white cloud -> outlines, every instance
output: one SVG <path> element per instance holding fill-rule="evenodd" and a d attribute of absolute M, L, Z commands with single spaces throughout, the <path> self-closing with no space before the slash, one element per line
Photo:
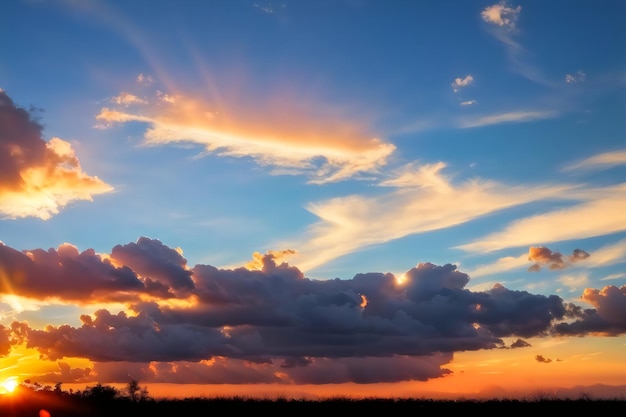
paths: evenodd
<path fill-rule="evenodd" d="M 565 82 L 569 84 L 582 82 L 586 79 L 586 75 L 583 71 L 579 71 L 574 74 L 566 74 L 565 77 Z"/>
<path fill-rule="evenodd" d="M 463 78 L 458 77 L 454 79 L 454 80 L 451 85 L 452 88 L 455 93 L 459 91 L 460 89 L 468 86 L 474 83 L 474 79 L 472 75 L 468 75 Z"/>
<path fill-rule="evenodd" d="M 583 288 L 589 284 L 589 278 L 587 273 L 574 274 L 576 275 L 569 274 L 561 276 L 558 280 L 560 284 L 568 288 L 570 292 L 578 291 Z"/>
<path fill-rule="evenodd" d="M 598 154 L 576 163 L 569 165 L 564 168 L 564 171 L 583 169 L 603 168 L 626 164 L 626 149 Z"/>
<path fill-rule="evenodd" d="M 509 112 L 471 118 L 462 119 L 460 126 L 464 128 L 470 128 L 505 123 L 518 123 L 551 118 L 559 114 L 555 111 L 547 110 L 545 111 L 525 111 Z"/>
<path fill-rule="evenodd" d="M 306 209 L 319 218 L 305 233 L 294 242 L 281 242 L 274 247 L 292 247 L 298 251 L 298 266 L 306 270 L 321 265 L 331 260 L 369 246 L 386 242 L 407 236 L 456 226 L 503 209 L 534 201 L 556 197 L 564 193 L 569 187 L 556 185 L 522 187 L 481 180 L 471 180 L 459 185 L 453 184 L 441 174 L 443 163 L 416 168 L 409 165 L 404 173 L 400 172 L 397 178 L 385 181 L 382 185 L 401 187 L 395 191 L 374 197 L 355 195 L 327 200 L 307 205 Z"/>
<path fill-rule="evenodd" d="M 592 252 L 591 256 L 586 260 L 585 264 L 589 267 L 601 267 L 626 262 L 626 239 L 623 239 L 615 243 L 606 245 Z"/>
<path fill-rule="evenodd" d="M 457 248 L 470 252 L 487 253 L 507 248 L 514 247 L 528 246 L 575 239 L 580 239 L 605 235 L 626 230 L 626 183 L 621 185 L 597 190 L 584 191 L 578 194 L 571 193 L 572 198 L 587 200 L 571 207 L 521 219 L 511 223 L 502 231 L 493 233 Z"/>
<path fill-rule="evenodd" d="M 469 101 L 464 101 L 459 104 L 462 106 L 469 106 L 474 105 L 478 103 L 477 100 L 467 100 Z"/>
<path fill-rule="evenodd" d="M 473 278 L 491 275 L 498 273 L 506 272 L 524 267 L 528 267 L 529 264 L 528 253 L 524 251 L 524 253 L 516 257 L 511 256 L 499 258 L 495 262 L 488 264 L 480 265 L 474 269 L 466 272 Z"/>
<path fill-rule="evenodd" d="M 483 20 L 501 27 L 514 28 L 517 20 L 521 11 L 521 6 L 513 7 L 509 6 L 506 1 L 502 1 L 499 3 L 486 8 L 480 13 Z"/>

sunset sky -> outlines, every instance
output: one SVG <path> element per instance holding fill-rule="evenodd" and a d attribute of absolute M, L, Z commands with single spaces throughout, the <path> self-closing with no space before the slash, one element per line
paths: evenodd
<path fill-rule="evenodd" d="M 0 5 L 0 377 L 67 386 L 127 382 L 131 376 L 154 393 L 177 395 L 277 393 L 282 394 L 397 396 L 601 384 L 626 385 L 626 2 L 619 0 L 422 1 L 404 0 L 152 0 L 7 0 Z"/>

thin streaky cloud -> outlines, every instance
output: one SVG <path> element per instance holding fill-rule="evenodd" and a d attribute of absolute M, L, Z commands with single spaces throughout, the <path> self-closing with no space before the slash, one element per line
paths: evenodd
<path fill-rule="evenodd" d="M 295 102 L 274 103 L 276 107 L 265 104 L 253 110 L 243 106 L 208 103 L 180 94 L 171 94 L 157 91 L 155 100 L 149 103 L 133 102 L 142 106 L 115 108 L 104 107 L 96 117 L 100 124 L 96 127 L 105 128 L 130 122 L 142 122 L 146 124 L 145 143 L 149 145 L 167 145 L 196 144 L 205 148 L 205 155 L 211 154 L 223 157 L 250 157 L 260 165 L 272 168 L 271 174 L 296 174 L 308 176 L 310 184 L 321 184 L 340 181 L 378 172 L 387 162 L 387 158 L 395 151 L 395 146 L 370 134 L 362 121 L 342 120 L 330 112 L 310 108 Z M 285 116 L 284 108 L 290 108 L 289 115 Z"/>
<path fill-rule="evenodd" d="M 564 209 L 554 211 L 520 219 L 509 224 L 504 230 L 490 234 L 466 244 L 456 247 L 468 252 L 481 253 L 488 253 L 508 248 L 541 244 L 606 235 L 626 230 L 626 183 L 615 187 L 608 187 L 604 189 L 604 196 L 598 196 L 598 189 L 586 196 L 588 200 Z M 603 213 L 602 217 L 596 214 Z"/>
<path fill-rule="evenodd" d="M 612 167 L 614 166 L 626 164 L 626 149 L 613 151 L 599 154 L 593 156 L 583 160 L 567 166 L 562 170 L 566 171 L 570 171 L 582 169 L 599 169 Z"/>
<path fill-rule="evenodd" d="M 290 247 L 297 248 L 301 260 L 297 263 L 306 270 L 319 266 L 342 256 L 372 245 L 384 243 L 407 236 L 456 226 L 503 209 L 545 199 L 562 198 L 573 187 L 568 185 L 516 186 L 478 179 L 471 180 L 458 185 L 453 183 L 441 173 L 444 163 L 416 168 L 411 165 L 406 167 L 407 172 L 397 172 L 397 178 L 384 181 L 381 185 L 398 187 L 395 191 L 374 197 L 352 195 L 309 204 L 306 209 L 320 219 L 311 225 L 301 238 L 274 245 L 274 247 Z"/>
<path fill-rule="evenodd" d="M 528 257 L 528 253 L 525 252 L 518 256 L 510 256 L 499 258 L 494 262 L 492 263 L 480 265 L 474 269 L 467 272 L 473 278 L 475 278 L 497 274 L 527 267 L 529 263 Z"/>
<path fill-rule="evenodd" d="M 559 112 L 552 110 L 547 110 L 543 111 L 523 111 L 509 112 L 483 116 L 472 118 L 465 118 L 460 121 L 460 127 L 465 128 L 471 128 L 506 123 L 521 123 L 552 118 L 558 116 Z"/>
<path fill-rule="evenodd" d="M 459 104 L 462 106 L 469 106 L 474 105 L 478 103 L 476 99 L 475 101 L 474 99 L 472 100 L 464 101 Z"/>

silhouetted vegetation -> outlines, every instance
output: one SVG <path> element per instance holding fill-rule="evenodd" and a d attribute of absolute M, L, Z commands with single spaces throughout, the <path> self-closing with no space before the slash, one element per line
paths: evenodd
<path fill-rule="evenodd" d="M 141 388 L 138 381 L 132 379 L 124 389 L 98 383 L 81 391 L 64 391 L 60 382 L 54 388 L 30 382 L 21 384 L 13 394 L 0 396 L 0 417 L 40 417 L 40 410 L 46 410 L 51 417 L 89 417 L 134 415 L 139 416 L 196 416 L 225 411 L 232 413 L 247 412 L 286 412 L 293 413 L 344 412 L 370 413 L 374 411 L 443 412 L 469 412 L 473 411 L 502 412 L 532 412 L 569 411 L 598 413 L 603 410 L 626 411 L 626 399 L 602 400 L 595 400 L 584 394 L 578 400 L 565 400 L 541 396 L 535 399 L 519 400 L 468 400 L 390 399 L 377 398 L 365 399 L 335 398 L 320 400 L 289 399 L 285 398 L 271 399 L 248 398 L 244 396 L 234 397 L 164 399 L 154 399 L 149 396 L 147 387 Z"/>

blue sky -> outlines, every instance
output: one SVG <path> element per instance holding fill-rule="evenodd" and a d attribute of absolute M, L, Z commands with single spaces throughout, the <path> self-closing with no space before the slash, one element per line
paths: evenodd
<path fill-rule="evenodd" d="M 357 273 L 390 272 L 398 277 L 420 263 L 452 264 L 471 277 L 467 287 L 482 292 L 498 282 L 509 289 L 563 297 L 578 302 L 584 290 L 626 286 L 626 5 L 620 1 L 379 1 L 357 0 L 309 1 L 95 1 L 12 0 L 1 4 L 0 86 L 5 94 L 4 106 L 34 110 L 42 127 L 41 139 L 71 160 L 50 165 L 49 181 L 24 177 L 16 192 L 4 191 L 0 198 L 0 242 L 19 251 L 56 248 L 65 243 L 101 254 L 146 237 L 180 249 L 189 266 L 201 264 L 227 269 L 247 265 L 257 252 L 297 267 L 310 279 L 352 279 Z M 3 173 L 8 191 L 11 179 L 9 167 Z M 60 181 L 65 167 L 68 181 Z"/>

